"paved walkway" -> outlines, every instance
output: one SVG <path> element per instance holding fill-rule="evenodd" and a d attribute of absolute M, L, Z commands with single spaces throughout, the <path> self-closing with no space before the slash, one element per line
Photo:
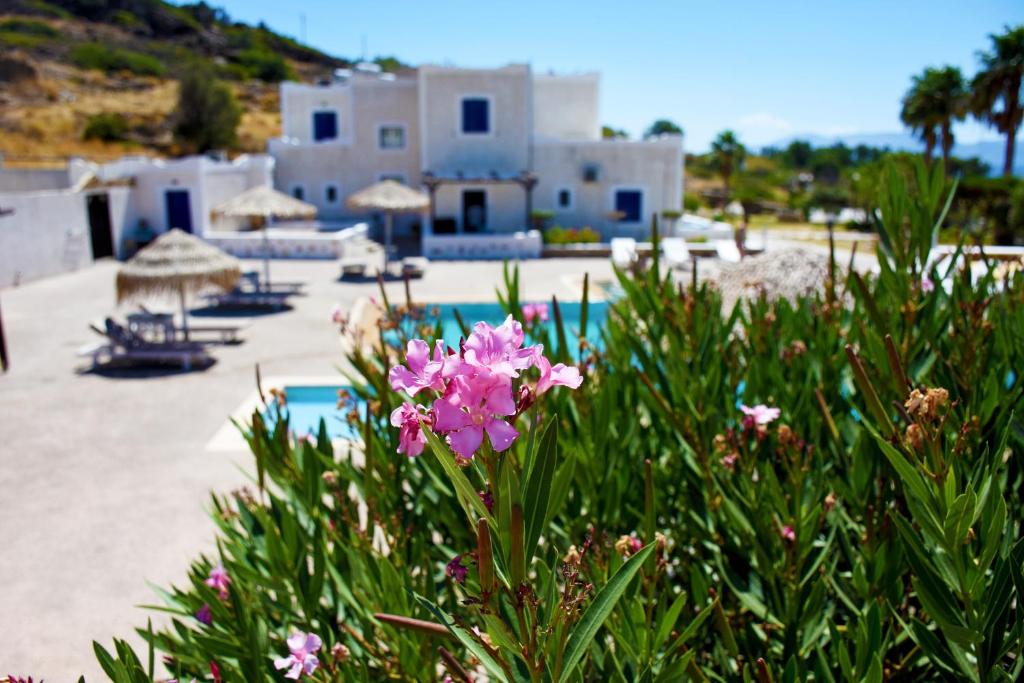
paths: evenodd
<path fill-rule="evenodd" d="M 214 526 L 207 516 L 210 491 L 225 492 L 246 483 L 247 453 L 207 452 L 205 445 L 254 386 L 254 365 L 258 362 L 264 375 L 331 375 L 342 361 L 336 333 L 328 318 L 336 302 L 346 306 L 377 291 L 376 282 L 338 283 L 336 263 L 279 261 L 271 267 L 275 279 L 308 281 L 308 296 L 295 298 L 294 310 L 253 318 L 240 346 L 214 348 L 218 362 L 206 371 L 126 379 L 83 372 L 77 348 L 100 339 L 86 324 L 129 309 L 114 309 L 114 280 L 117 264 L 108 262 L 0 292 L 0 304 L 12 365 L 10 372 L 0 376 L 0 489 L 4 495 L 0 524 L 0 671 L 60 683 L 84 673 L 90 683 L 105 680 L 93 658 L 91 641 L 125 637 L 139 646 L 133 631 L 152 614 L 136 606 L 158 602 L 147 582 L 162 586 L 183 581 L 191 559 L 212 548 Z M 423 301 L 492 301 L 502 276 L 500 262 L 433 262 L 425 278 L 413 284 L 414 297 Z M 578 298 L 577 284 L 588 270 L 596 280 L 613 278 L 607 259 L 533 260 L 522 265 L 521 280 L 527 299 L 547 299 L 553 292 L 566 301 Z M 394 301 L 403 296 L 401 281 L 387 285 Z"/>

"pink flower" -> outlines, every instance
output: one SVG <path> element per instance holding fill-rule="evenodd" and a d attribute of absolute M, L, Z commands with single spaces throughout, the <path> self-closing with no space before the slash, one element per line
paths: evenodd
<path fill-rule="evenodd" d="M 319 661 L 313 653 L 319 650 L 322 644 L 321 640 L 317 635 L 310 633 L 305 634 L 295 633 L 286 640 L 290 653 L 288 657 L 279 658 L 275 660 L 274 665 L 277 670 L 288 668 L 288 672 L 284 674 L 286 678 L 297 679 L 303 674 L 311 676 L 319 666 Z"/>
<path fill-rule="evenodd" d="M 435 346 L 433 359 L 430 358 L 430 349 L 425 341 L 417 339 L 407 342 L 406 361 L 408 366 L 398 365 L 392 368 L 389 373 L 389 379 L 392 389 L 396 391 L 405 390 L 410 396 L 414 396 L 420 391 L 427 388 L 439 391 L 444 390 L 444 382 L 442 376 L 444 365 L 443 343 L 439 340 Z"/>
<path fill-rule="evenodd" d="M 763 404 L 759 404 L 751 408 L 745 405 L 741 405 L 741 410 L 745 416 L 743 423 L 744 427 L 748 428 L 757 425 L 764 425 L 773 421 L 779 417 L 781 413 L 780 408 L 770 407 Z"/>
<path fill-rule="evenodd" d="M 931 293 L 934 289 L 934 284 L 932 280 L 926 275 L 922 277 L 920 283 L 921 291 L 926 294 Z"/>
<path fill-rule="evenodd" d="M 794 543 L 796 539 L 795 530 L 791 527 L 787 525 L 782 528 L 780 536 L 787 543 Z"/>
<path fill-rule="evenodd" d="M 536 387 L 537 395 L 542 394 L 552 387 L 558 385 L 576 389 L 582 384 L 583 379 L 578 368 L 559 363 L 552 367 L 549 360 L 543 355 L 543 345 L 538 345 L 532 348 L 536 349 L 535 364 L 542 373 Z"/>
<path fill-rule="evenodd" d="M 535 357 L 534 347 L 521 348 L 525 338 L 522 326 L 509 315 L 500 327 L 494 328 L 484 322 L 478 322 L 464 345 L 463 362 L 445 369 L 447 375 L 462 374 L 482 370 L 509 378 L 519 377 L 518 371 L 530 367 Z"/>
<path fill-rule="evenodd" d="M 228 586 L 231 582 L 228 574 L 222 564 L 218 564 L 210 570 L 209 577 L 203 582 L 208 586 L 218 591 L 220 599 L 224 600 L 228 598 Z"/>
<path fill-rule="evenodd" d="M 399 436 L 400 444 L 397 453 L 404 453 L 411 458 L 420 455 L 424 449 L 427 442 L 426 437 L 422 429 L 421 418 L 425 417 L 422 412 L 422 406 L 406 402 L 391 412 L 390 421 L 392 425 L 400 428 Z"/>
<path fill-rule="evenodd" d="M 522 313 L 525 320 L 528 324 L 533 322 L 534 318 L 544 323 L 548 320 L 549 314 L 548 304 L 544 303 L 527 303 L 522 306 Z"/>
<path fill-rule="evenodd" d="M 212 625 L 213 621 L 212 612 L 210 606 L 204 603 L 194 615 L 197 621 L 207 626 Z"/>
<path fill-rule="evenodd" d="M 508 448 L 518 436 L 518 432 L 506 421 L 500 418 L 515 415 L 515 404 L 512 397 L 511 384 L 508 378 L 490 374 L 485 372 L 474 376 L 458 375 L 450 383 L 446 395 L 434 404 L 434 431 L 447 434 L 448 443 L 459 456 L 470 459 L 482 443 L 485 431 L 489 437 L 492 447 L 498 452 Z"/>
<path fill-rule="evenodd" d="M 343 307 L 339 304 L 337 304 L 332 308 L 331 315 L 331 320 L 336 324 L 343 324 L 346 320 Z"/>
<path fill-rule="evenodd" d="M 738 460 L 738 456 L 735 452 L 721 457 L 720 462 L 725 468 L 731 472 L 735 471 L 735 466 Z"/>
<path fill-rule="evenodd" d="M 446 575 L 452 578 L 460 584 L 464 584 L 468 573 L 468 568 L 462 565 L 462 554 L 455 556 L 446 566 Z"/>

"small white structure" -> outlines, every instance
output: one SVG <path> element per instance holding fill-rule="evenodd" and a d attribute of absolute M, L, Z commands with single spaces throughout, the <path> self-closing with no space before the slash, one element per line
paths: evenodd
<path fill-rule="evenodd" d="M 320 84 L 283 83 L 280 87 L 283 137 L 269 142 L 268 151 L 276 161 L 275 184 L 280 190 L 317 205 L 321 218 L 345 217 L 347 196 L 381 179 L 395 179 L 407 185 L 426 188 L 433 203 L 428 217 L 407 216 L 396 222 L 396 235 L 422 235 L 423 253 L 433 258 L 487 253 L 499 258 L 534 252 L 531 215 L 535 209 L 552 212 L 551 223 L 571 227 L 591 227 L 608 240 L 615 236 L 647 237 L 652 214 L 680 209 L 683 192 L 683 140 L 677 134 L 639 141 L 602 140 L 598 105 L 599 77 L 594 73 L 559 75 L 534 73 L 528 64 L 515 64 L 499 68 L 471 69 L 427 65 L 393 75 L 367 68 L 338 71 L 332 81 Z"/>
<path fill-rule="evenodd" d="M 170 160 L 130 156 L 104 165 L 73 158 L 61 169 L 25 169 L 0 166 L 0 287 L 54 274 L 74 270 L 102 257 L 124 257 L 137 247 L 174 227 L 205 237 L 213 230 L 209 208 L 256 185 L 271 185 L 274 159 L 266 155 L 245 155 L 227 162 L 200 155 Z"/>

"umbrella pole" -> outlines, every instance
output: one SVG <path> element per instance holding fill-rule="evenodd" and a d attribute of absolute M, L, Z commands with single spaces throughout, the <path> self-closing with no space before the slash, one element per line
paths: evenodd
<path fill-rule="evenodd" d="M 261 288 L 270 289 L 270 247 L 269 238 L 267 232 L 267 225 L 271 219 L 269 215 L 264 218 L 262 231 L 263 235 L 264 257 L 264 286 Z"/>
<path fill-rule="evenodd" d="M 186 303 L 185 286 L 179 286 L 179 294 L 182 316 L 182 329 L 185 341 L 189 341 L 188 314 Z"/>
<path fill-rule="evenodd" d="M 392 223 L 393 217 L 391 211 L 385 211 L 385 238 L 384 261 L 384 268 L 385 274 L 388 270 L 392 236 Z"/>

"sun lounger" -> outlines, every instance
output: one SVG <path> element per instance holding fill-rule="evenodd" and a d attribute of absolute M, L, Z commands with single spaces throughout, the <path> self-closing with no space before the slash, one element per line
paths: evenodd
<path fill-rule="evenodd" d="M 289 292 L 273 292 L 233 290 L 231 292 L 202 295 L 209 305 L 227 308 L 246 308 L 251 307 L 274 308 L 282 308 L 286 305 L 288 297 L 293 294 Z"/>
<path fill-rule="evenodd" d="M 271 281 L 269 284 L 263 281 L 258 271 L 248 271 L 244 273 L 243 272 L 241 286 L 237 288 L 241 291 L 253 291 L 267 293 L 279 293 L 300 294 L 307 283 L 301 282 L 283 282 Z"/>
<path fill-rule="evenodd" d="M 688 248 L 684 239 L 680 238 L 664 238 L 661 243 L 662 251 L 665 262 L 670 268 L 679 269 L 689 268 L 692 264 L 692 260 Z"/>
<path fill-rule="evenodd" d="M 426 268 L 429 262 L 425 257 L 408 257 L 402 260 L 402 274 L 412 278 L 420 278 L 424 276 Z"/>
<path fill-rule="evenodd" d="M 149 342 L 107 317 L 104 330 L 91 325 L 95 331 L 104 335 L 108 340 L 107 344 L 92 345 L 79 350 L 79 354 L 91 356 L 93 367 L 100 367 L 111 364 L 143 365 L 168 364 L 180 366 L 187 371 L 194 365 L 206 363 L 212 360 L 201 343 L 193 342 Z"/>
<path fill-rule="evenodd" d="M 341 278 L 357 278 L 364 277 L 367 266 L 364 259 L 346 258 L 340 261 Z"/>
<path fill-rule="evenodd" d="M 625 269 L 630 267 L 637 261 L 636 240 L 629 238 L 613 238 L 610 243 L 611 255 L 612 264 L 621 269 Z"/>
<path fill-rule="evenodd" d="M 171 341 L 178 339 L 185 331 L 185 327 L 176 324 L 172 314 L 152 312 L 140 305 L 141 312 L 128 314 L 128 327 L 130 331 L 148 340 Z M 193 339 L 197 336 L 212 336 L 214 340 L 195 340 L 210 343 L 232 344 L 240 341 L 238 333 L 248 325 L 232 324 L 206 325 L 189 322 L 188 327 L 189 338 Z"/>
<path fill-rule="evenodd" d="M 716 240 L 714 243 L 717 250 L 717 255 L 721 260 L 732 263 L 739 263 L 742 259 L 740 252 L 734 240 Z"/>

